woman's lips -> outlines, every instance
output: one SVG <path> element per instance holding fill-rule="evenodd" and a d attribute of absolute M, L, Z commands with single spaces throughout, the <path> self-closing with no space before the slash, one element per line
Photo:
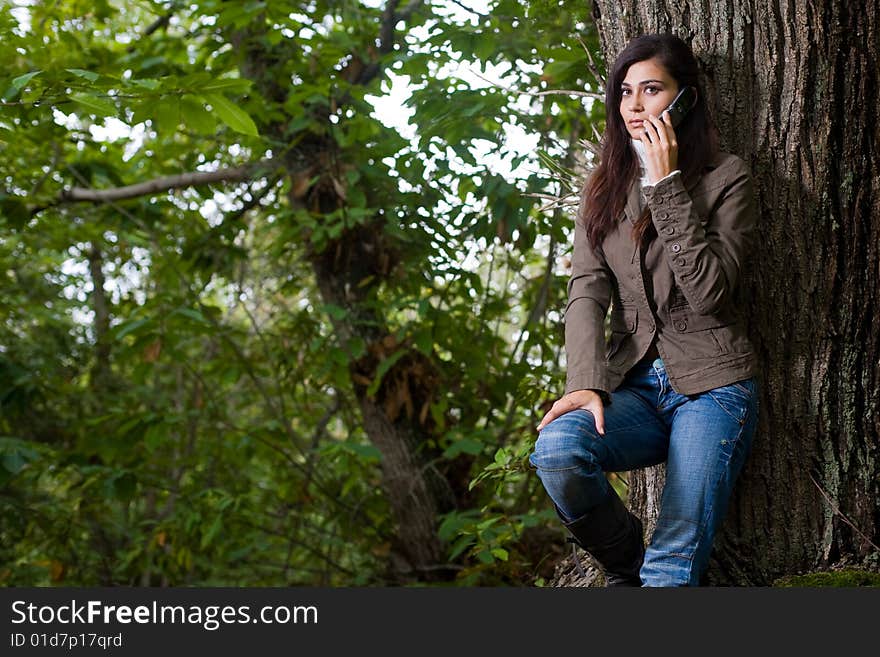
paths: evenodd
<path fill-rule="evenodd" d="M 629 123 L 630 125 L 637 126 L 642 124 L 643 122 L 643 120 L 639 119 L 635 120 L 630 120 Z"/>

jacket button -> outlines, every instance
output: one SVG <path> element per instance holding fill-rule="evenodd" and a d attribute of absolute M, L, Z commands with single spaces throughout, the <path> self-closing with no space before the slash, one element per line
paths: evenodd
<path fill-rule="evenodd" d="M 673 243 L 671 247 L 671 250 L 676 253 L 680 252 L 681 250 L 681 245 L 678 243 Z"/>
<path fill-rule="evenodd" d="M 685 259 L 683 258 L 679 258 L 676 260 L 676 264 L 681 267 L 684 267 L 686 263 Z"/>
<path fill-rule="evenodd" d="M 664 227 L 664 232 L 668 235 L 673 235 L 675 231 L 673 226 L 669 226 L 665 228 Z"/>
<path fill-rule="evenodd" d="M 687 322 L 683 320 L 679 320 L 675 322 L 675 328 L 680 332 L 684 332 L 687 328 Z"/>
<path fill-rule="evenodd" d="M 631 320 L 627 322 L 627 330 L 630 332 L 634 331 L 635 327 L 635 321 Z"/>

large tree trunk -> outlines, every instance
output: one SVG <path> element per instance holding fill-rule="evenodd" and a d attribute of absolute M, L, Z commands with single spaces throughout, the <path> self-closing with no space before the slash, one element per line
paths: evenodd
<path fill-rule="evenodd" d="M 446 563 L 445 550 L 437 531 L 439 515 L 452 509 L 467 490 L 467 458 L 458 458 L 457 471 L 441 472 L 433 463 L 440 453 L 425 446 L 435 427 L 427 406 L 432 402 L 440 376 L 431 362 L 409 345 L 398 345 L 385 319 L 370 300 L 377 290 L 395 271 L 401 255 L 385 234 L 381 216 L 372 221 L 345 230 L 317 251 L 311 241 L 309 230 L 303 229 L 303 244 L 317 282 L 322 301 L 346 310 L 343 316 L 331 318 L 339 344 L 348 345 L 357 338 L 367 345 L 367 355 L 350 362 L 354 393 L 362 413 L 366 434 L 382 455 L 382 485 L 395 521 L 396 532 L 386 575 L 394 582 L 451 579 L 455 573 Z M 262 126 L 264 132 L 283 142 L 297 143 L 284 154 L 290 185 L 288 199 L 292 207 L 306 207 L 318 215 L 329 215 L 345 205 L 341 156 L 334 140 L 307 134 L 290 137 L 286 119 Z M 273 64 L 293 55 L 285 50 L 285 42 L 273 47 L 262 38 L 267 26 L 257 21 L 251 27 L 231 33 L 231 42 L 245 55 L 242 62 L 242 75 L 256 81 L 262 94 L 283 106 L 288 89 L 277 84 L 271 71 Z M 397 11 L 398 1 L 389 0 L 383 19 L 380 52 L 389 53 L 394 41 L 394 26 L 421 3 L 411 2 L 405 10 Z M 369 393 L 369 385 L 375 378 L 382 361 L 403 348 L 408 352 L 386 372 L 376 392 Z M 364 69 L 357 82 L 366 84 L 381 72 L 377 62 Z M 329 109 L 315 109 L 317 119 L 329 124 Z"/>
<path fill-rule="evenodd" d="M 751 335 L 763 365 L 760 419 L 754 445 L 714 551 L 706 584 L 766 585 L 783 575 L 825 568 L 838 562 L 863 563 L 880 541 L 880 321 L 880 157 L 877 113 L 879 32 L 877 0 L 857 4 L 836 0 L 787 3 L 771 0 L 696 3 L 664 0 L 645 5 L 634 0 L 595 0 L 594 13 L 606 61 L 611 62 L 633 35 L 671 31 L 689 42 L 703 65 L 708 99 L 720 132 L 722 148 L 741 156 L 752 166 L 761 213 L 755 266 L 746 285 Z M 662 468 L 631 473 L 630 505 L 653 525 L 663 483 Z"/>
<path fill-rule="evenodd" d="M 368 276 L 379 282 L 391 274 L 390 263 L 397 257 L 378 223 L 346 230 L 319 253 L 309 253 L 323 302 L 346 309 L 345 315 L 332 318 L 336 334 L 342 344 L 347 346 L 356 337 L 367 343 L 366 354 L 350 362 L 349 368 L 364 422 L 364 431 L 382 455 L 382 482 L 396 525 L 395 543 L 392 547 L 388 576 L 399 581 L 450 579 L 455 572 L 446 567 L 445 553 L 437 532 L 439 514 L 456 508 L 456 496 L 450 481 L 431 463 L 441 455 L 422 443 L 435 427 L 428 408 L 436 389 L 439 378 L 432 363 L 410 345 L 398 343 L 384 318 L 372 309 L 368 301 L 375 285 L 362 285 Z M 392 357 L 400 349 L 407 351 L 384 375 L 375 393 L 369 390 L 383 360 Z M 320 205 L 338 202 L 331 187 L 313 189 Z"/>

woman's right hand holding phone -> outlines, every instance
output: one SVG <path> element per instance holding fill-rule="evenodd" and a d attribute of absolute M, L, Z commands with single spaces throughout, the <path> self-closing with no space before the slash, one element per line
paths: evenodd
<path fill-rule="evenodd" d="M 605 432 L 604 421 L 604 406 L 600 396 L 595 390 L 577 390 L 567 394 L 555 402 L 551 408 L 545 415 L 537 427 L 538 431 L 558 417 L 568 412 L 578 409 L 584 409 L 590 411 L 594 417 L 597 433 L 603 436 Z"/>

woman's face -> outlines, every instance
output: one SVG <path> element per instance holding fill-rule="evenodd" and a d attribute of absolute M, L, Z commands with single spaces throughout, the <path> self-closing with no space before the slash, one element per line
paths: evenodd
<path fill-rule="evenodd" d="M 669 74 L 656 58 L 633 63 L 627 71 L 621 86 L 620 112 L 631 138 L 640 140 L 644 132 L 642 122 L 650 113 L 658 118 L 679 92 L 679 85 Z"/>

